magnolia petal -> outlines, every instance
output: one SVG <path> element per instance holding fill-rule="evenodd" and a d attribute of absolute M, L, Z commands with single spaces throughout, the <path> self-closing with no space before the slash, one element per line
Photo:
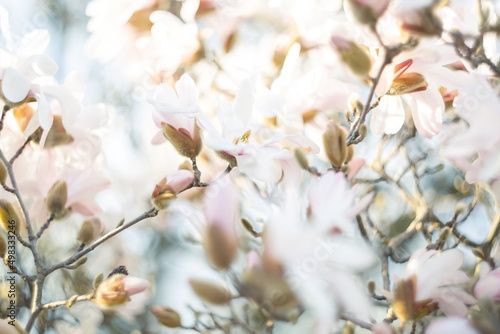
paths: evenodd
<path fill-rule="evenodd" d="M 456 333 L 465 334 L 479 334 L 479 331 L 473 328 L 468 319 L 464 318 L 454 317 L 448 317 L 446 318 L 440 318 L 433 321 L 431 323 L 426 329 L 425 334 L 458 334 Z"/>
<path fill-rule="evenodd" d="M 431 138 L 436 135 L 441 131 L 442 123 L 442 119 L 445 108 L 444 100 L 436 87 L 430 84 L 426 90 L 409 94 L 413 99 L 410 99 L 411 110 L 415 126 L 420 134 L 421 135 L 426 138 Z"/>
<path fill-rule="evenodd" d="M 191 77 L 187 74 L 183 74 L 180 79 L 176 82 L 175 86 L 178 96 L 180 107 L 186 107 L 193 106 L 198 104 L 198 91 L 195 83 Z"/>
<path fill-rule="evenodd" d="M 164 132 L 160 131 L 152 138 L 151 143 L 153 145 L 159 145 L 165 143 L 167 140 L 163 134 L 163 133 Z"/>
<path fill-rule="evenodd" d="M 34 30 L 26 34 L 21 41 L 18 47 L 17 53 L 19 57 L 27 57 L 33 55 L 39 55 L 43 54 L 47 47 L 50 41 L 50 35 L 47 30 L 37 29 L 39 30 Z"/>
<path fill-rule="evenodd" d="M 166 179 L 166 183 L 170 186 L 175 193 L 177 193 L 183 190 L 189 185 L 190 185 L 194 178 L 194 176 L 192 172 L 188 170 L 178 170 L 168 174 L 168 175 Z"/>
<path fill-rule="evenodd" d="M 250 119 L 254 103 L 254 98 L 253 87 L 250 80 L 246 78 L 241 84 L 238 90 L 234 103 L 234 111 L 242 126 L 246 125 Z"/>
<path fill-rule="evenodd" d="M 10 67 L 5 71 L 2 81 L 2 92 L 5 98 L 10 101 L 14 103 L 20 102 L 25 99 L 29 92 L 31 84 L 28 78 L 22 73 Z"/>
<path fill-rule="evenodd" d="M 136 277 L 130 277 L 128 276 L 124 278 L 124 288 L 127 292 L 129 296 L 131 296 L 144 291 L 150 287 L 152 285 L 147 280 Z"/>
<path fill-rule="evenodd" d="M 38 96 L 37 97 L 38 105 L 37 112 L 39 119 L 40 125 L 44 130 L 49 131 L 52 126 L 53 121 L 53 117 L 50 108 L 50 106 L 44 94 L 43 93 Z"/>
<path fill-rule="evenodd" d="M 404 124 L 405 118 L 404 109 L 401 98 L 398 96 L 386 96 L 381 99 L 379 106 L 373 109 L 371 113 L 370 128 L 373 133 L 379 135 L 386 133 L 387 134 L 394 134 L 398 132 Z"/>
<path fill-rule="evenodd" d="M 80 102 L 83 98 L 86 85 L 84 76 L 80 73 L 75 71 L 71 71 L 66 77 L 64 82 L 64 86 L 68 88 Z"/>
<path fill-rule="evenodd" d="M 256 156 L 252 154 L 246 154 L 242 155 L 236 155 L 235 158 L 236 158 L 239 171 L 251 177 L 265 182 L 269 182 L 273 183 L 279 181 L 282 175 L 282 169 L 280 163 L 276 160 L 272 158 L 267 157 L 264 155 L 259 154 Z M 249 150 L 246 149 L 245 152 Z"/>

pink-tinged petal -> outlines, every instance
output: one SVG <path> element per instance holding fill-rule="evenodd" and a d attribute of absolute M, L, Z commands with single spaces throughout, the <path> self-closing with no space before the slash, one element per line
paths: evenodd
<path fill-rule="evenodd" d="M 457 301 L 450 302 L 446 300 L 441 300 L 439 301 L 438 302 L 438 306 L 441 311 L 447 316 L 454 316 L 463 317 L 467 315 L 467 308 L 465 304 Z"/>
<path fill-rule="evenodd" d="M 180 107 L 186 107 L 193 106 L 198 104 L 198 91 L 195 83 L 191 77 L 187 74 L 183 74 L 179 80 L 177 81 L 175 85 L 179 100 Z"/>
<path fill-rule="evenodd" d="M 92 200 L 88 200 L 84 201 L 81 201 L 74 203 L 69 206 L 72 211 L 80 214 L 84 216 L 89 217 L 94 216 L 102 212 L 102 209 Z"/>
<path fill-rule="evenodd" d="M 373 133 L 377 135 L 385 134 L 395 134 L 400 130 L 405 120 L 405 114 L 402 102 L 401 97 L 397 96 L 386 96 L 381 99 L 379 106 L 373 109 L 371 113 L 370 128 Z"/>
<path fill-rule="evenodd" d="M 9 324 L 7 320 L 5 319 L 0 319 L 0 333 L 5 334 L 19 334 L 15 326 Z M 15 321 L 17 321 L 16 319 Z"/>
<path fill-rule="evenodd" d="M 77 116 L 81 111 L 81 105 L 72 93 L 66 88 L 62 86 L 58 85 L 44 87 L 44 94 L 55 99 L 59 102 L 61 109 L 63 124 L 66 130 L 70 131 L 74 127 L 76 120 Z"/>
<path fill-rule="evenodd" d="M 350 208 L 345 213 L 346 218 L 350 219 L 355 217 L 358 213 L 365 209 L 373 200 L 375 192 L 374 194 L 373 192 L 365 196 L 357 203 Z"/>
<path fill-rule="evenodd" d="M 35 30 L 28 33 L 24 36 L 20 43 L 18 47 L 17 54 L 21 57 L 27 57 L 33 55 L 38 55 L 43 54 L 47 47 L 50 41 L 50 33 L 46 30 L 38 29 L 40 30 Z"/>
<path fill-rule="evenodd" d="M 170 186 L 175 193 L 177 193 L 183 190 L 189 185 L 191 184 L 194 178 L 194 176 L 192 172 L 188 170 L 178 170 L 168 174 L 168 175 L 166 179 L 166 183 Z"/>
<path fill-rule="evenodd" d="M 453 71 L 448 68 L 444 67 L 433 67 L 425 70 L 425 78 L 431 82 L 435 82 L 441 86 L 445 87 L 449 89 L 459 89 L 471 84 L 471 74 L 467 72 L 463 71 Z"/>
<path fill-rule="evenodd" d="M 259 254 L 254 250 L 253 250 L 249 252 L 247 256 L 247 260 L 245 269 L 247 270 L 251 270 L 257 267 L 261 267 L 262 266 L 262 262 Z"/>
<path fill-rule="evenodd" d="M 445 109 L 444 101 L 436 86 L 429 85 L 426 90 L 409 94 L 415 100 L 411 102 L 411 110 L 415 126 L 422 137 L 431 138 L 436 135 L 441 131 L 443 114 Z"/>
<path fill-rule="evenodd" d="M 500 278 L 490 274 L 489 274 L 484 277 L 480 279 L 477 283 L 474 288 L 474 296 L 478 298 L 485 297 L 493 298 L 495 300 L 500 300 Z"/>
<path fill-rule="evenodd" d="M 374 334 L 392 334 L 394 333 L 392 327 L 388 324 L 384 322 L 381 322 L 374 325 L 373 325 L 371 329 Z"/>
<path fill-rule="evenodd" d="M 163 133 L 164 132 L 160 131 L 152 138 L 151 143 L 151 144 L 156 145 L 158 145 L 166 142 L 167 140 L 163 134 Z"/>
<path fill-rule="evenodd" d="M 320 149 L 318 145 L 313 141 L 306 136 L 301 134 L 296 134 L 298 135 L 288 135 L 287 138 L 299 146 L 303 149 L 313 154 L 315 154 L 319 153 Z"/>
<path fill-rule="evenodd" d="M 12 68 L 8 68 L 5 72 L 2 81 L 2 92 L 6 99 L 14 103 L 19 102 L 25 99 L 29 92 L 31 84 L 28 78 L 22 73 Z"/>
<path fill-rule="evenodd" d="M 448 317 L 446 318 L 442 318 L 432 321 L 430 325 L 426 328 L 425 334 L 458 334 L 456 333 L 465 334 L 481 334 L 476 329 L 472 327 L 471 323 L 465 318 L 453 317 Z"/>
<path fill-rule="evenodd" d="M 124 284 L 125 282 L 124 288 L 127 292 L 129 296 L 131 296 L 144 291 L 150 287 L 152 285 L 147 280 L 136 277 L 130 277 L 128 276 L 124 278 Z"/>
<path fill-rule="evenodd" d="M 205 210 L 208 224 L 211 224 L 217 226 L 221 232 L 227 234 L 225 235 L 236 242 L 236 230 L 235 232 L 236 223 L 239 213 L 238 194 L 236 190 L 227 177 L 209 186 L 205 195 L 206 208 Z"/>
<path fill-rule="evenodd" d="M 354 179 L 354 178 L 364 165 L 365 164 L 365 160 L 363 158 L 357 157 L 355 158 L 353 158 L 348 164 L 348 180 L 351 181 Z"/>

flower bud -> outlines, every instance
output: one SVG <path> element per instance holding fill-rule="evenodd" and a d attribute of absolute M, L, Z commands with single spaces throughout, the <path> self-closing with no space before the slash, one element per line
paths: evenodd
<path fill-rule="evenodd" d="M 350 322 L 348 320 L 344 326 L 342 333 L 345 334 L 355 334 L 355 330 L 354 325 Z"/>
<path fill-rule="evenodd" d="M 2 226 L 7 232 L 12 231 L 18 234 L 21 223 L 19 217 L 15 208 L 13 204 L 3 199 L 0 199 L 0 217 Z"/>
<path fill-rule="evenodd" d="M 309 166 L 309 163 L 307 158 L 301 149 L 297 148 L 296 148 L 294 152 L 294 155 L 297 162 L 302 169 L 307 170 L 308 170 Z"/>
<path fill-rule="evenodd" d="M 441 230 L 438 238 L 438 242 L 440 243 L 444 243 L 450 236 L 452 232 L 452 230 L 450 227 L 446 226 Z"/>
<path fill-rule="evenodd" d="M 425 79 L 421 74 L 417 73 L 404 73 L 393 80 L 393 82 L 387 94 L 390 95 L 402 95 L 415 92 L 422 91 L 426 90 L 428 85 Z"/>
<path fill-rule="evenodd" d="M 350 69 L 353 73 L 361 77 L 366 77 L 369 73 L 371 69 L 372 65 L 372 59 L 366 50 L 361 47 L 355 43 L 347 40 L 341 37 L 335 36 L 331 38 L 331 44 L 337 51 L 341 59 Z"/>
<path fill-rule="evenodd" d="M 333 166 L 339 168 L 343 165 L 347 154 L 346 138 L 346 134 L 344 130 L 336 123 L 331 120 L 327 124 L 327 128 L 323 136 L 323 140 L 327 156 Z"/>
<path fill-rule="evenodd" d="M 104 223 L 98 218 L 93 218 L 84 221 L 81 226 L 77 236 L 77 240 L 82 243 L 86 245 L 90 244 L 93 241 L 104 231 Z"/>
<path fill-rule="evenodd" d="M 0 161 L 0 184 L 4 185 L 8 174 L 7 168 L 6 167 L 2 161 Z"/>
<path fill-rule="evenodd" d="M 47 137 L 43 146 L 44 149 L 48 149 L 53 148 L 59 146 L 70 144 L 75 139 L 67 133 L 63 125 L 62 118 L 60 115 L 55 115 L 53 123 L 47 135 Z M 40 127 L 32 134 L 32 143 L 39 144 L 44 130 Z"/>
<path fill-rule="evenodd" d="M 442 31 L 442 23 L 438 16 L 434 11 L 435 10 L 432 7 L 426 8 L 415 10 L 406 11 L 395 16 L 399 19 L 399 25 L 402 30 L 408 33 L 416 35 L 427 36 L 439 36 Z"/>
<path fill-rule="evenodd" d="M 67 199 L 67 186 L 66 181 L 60 180 L 55 183 L 48 192 L 46 200 L 46 205 L 47 211 L 57 217 L 62 215 L 64 210 Z"/>
<path fill-rule="evenodd" d="M 376 287 L 376 283 L 372 280 L 371 279 L 368 283 L 367 288 L 370 295 L 376 294 L 375 293 Z"/>
<path fill-rule="evenodd" d="M 170 201 L 176 198 L 176 195 L 172 187 L 167 184 L 166 177 L 157 184 L 152 194 L 151 200 L 156 209 L 159 210 L 165 209 L 169 205 Z"/>
<path fill-rule="evenodd" d="M 386 10 L 391 0 L 344 0 L 344 7 L 347 14 L 352 17 L 358 22 L 362 24 L 374 25 L 377 21 L 379 17 L 381 17 Z"/>
<path fill-rule="evenodd" d="M 181 317 L 176 311 L 169 307 L 157 306 L 152 306 L 150 309 L 152 314 L 156 317 L 159 322 L 163 325 L 170 328 L 177 328 L 182 326 L 181 321 Z"/>
<path fill-rule="evenodd" d="M 144 279 L 133 277 L 129 277 L 121 273 L 113 274 L 100 284 L 96 290 L 95 296 L 93 302 L 102 307 L 107 308 L 123 304 L 130 300 L 130 296 L 141 292 L 150 287 L 150 283 Z"/>
<path fill-rule="evenodd" d="M 200 152 L 202 147 L 202 143 L 200 135 L 200 128 L 195 121 L 194 128 L 193 138 L 187 129 L 181 128 L 177 129 L 174 127 L 166 123 L 163 123 L 163 133 L 165 137 L 169 140 L 177 151 L 182 155 L 189 158 L 194 159 Z"/>
<path fill-rule="evenodd" d="M 3 233 L 0 233 L 0 258 L 4 258 L 5 255 L 7 251 L 7 241 Z"/>
<path fill-rule="evenodd" d="M 103 273 L 99 273 L 94 279 L 93 284 L 93 288 L 96 289 L 97 289 L 99 285 L 103 282 L 104 278 L 104 277 Z"/>
<path fill-rule="evenodd" d="M 229 291 L 224 287 L 218 284 L 205 281 L 197 279 L 191 278 L 189 282 L 192 288 L 196 295 L 205 301 L 214 304 L 218 305 L 227 304 L 231 299 L 231 295 Z"/>

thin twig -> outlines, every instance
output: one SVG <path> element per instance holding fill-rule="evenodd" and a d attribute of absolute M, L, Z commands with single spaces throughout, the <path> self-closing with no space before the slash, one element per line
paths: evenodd
<path fill-rule="evenodd" d="M 36 235 L 36 239 L 39 239 L 44 232 L 49 226 L 52 221 L 53 221 L 55 217 L 54 214 L 50 214 L 49 218 L 47 220 L 44 224 L 40 229 Z"/>
<path fill-rule="evenodd" d="M 27 138 L 22 145 L 16 152 L 13 157 L 9 161 L 11 165 L 12 165 L 17 158 L 21 155 L 23 151 L 31 140 L 32 140 L 32 138 L 31 136 Z"/>

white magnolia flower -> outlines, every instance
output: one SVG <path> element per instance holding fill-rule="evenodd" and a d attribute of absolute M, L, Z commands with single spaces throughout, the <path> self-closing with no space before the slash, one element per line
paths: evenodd
<path fill-rule="evenodd" d="M 239 171 L 257 179 L 270 182 L 275 182 L 279 180 L 282 174 L 282 169 L 278 159 L 286 157 L 287 151 L 273 145 L 284 137 L 272 134 L 269 138 L 263 138 L 261 131 L 268 131 L 260 124 L 252 123 L 252 111 L 254 107 L 254 100 L 253 85 L 250 80 L 246 78 L 240 86 L 233 103 L 220 100 L 217 113 L 221 128 L 219 132 L 208 120 L 206 116 L 200 116 L 200 124 L 203 129 L 203 142 L 234 166 L 238 166 Z M 265 136 L 270 132 L 264 132 Z"/>

